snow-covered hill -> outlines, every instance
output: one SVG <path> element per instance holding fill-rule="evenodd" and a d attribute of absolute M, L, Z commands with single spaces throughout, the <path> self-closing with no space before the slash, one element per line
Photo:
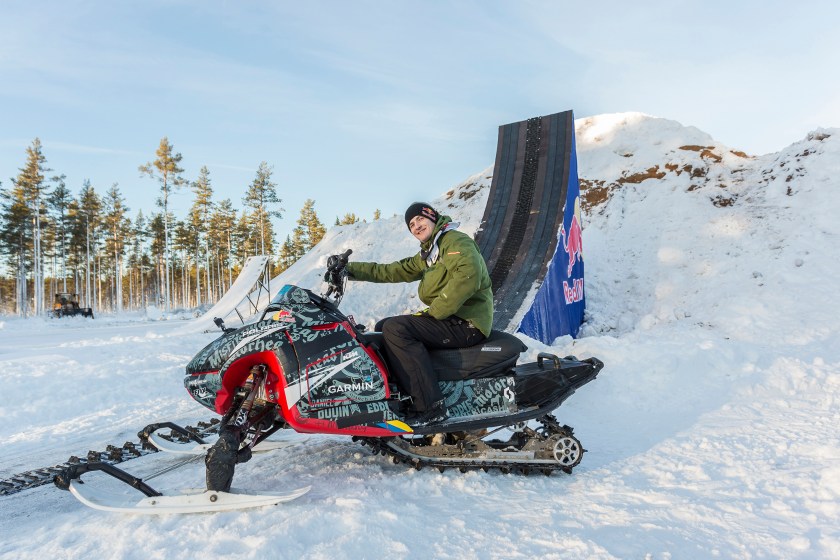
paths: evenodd
<path fill-rule="evenodd" d="M 840 301 L 835 296 L 838 272 L 840 129 L 817 130 L 779 153 L 756 157 L 728 148 L 697 129 L 641 114 L 618 114 L 579 119 L 576 124 L 579 168 L 585 197 L 584 246 L 587 280 L 587 322 L 580 339 L 560 338 L 550 348 L 529 340 L 528 359 L 540 351 L 598 357 L 607 364 L 598 379 L 581 389 L 557 411 L 560 421 L 570 424 L 589 451 L 572 476 L 528 477 L 495 473 L 419 472 L 388 464 L 343 438 L 314 437 L 298 448 L 259 457 L 238 468 L 235 484 L 259 490 L 314 485 L 309 495 L 285 506 L 245 512 L 152 519 L 105 514 L 87 509 L 57 489 L 46 487 L 0 499 L 0 556 L 12 558 L 150 557 L 419 558 L 840 558 Z M 50 464 L 127 439 L 147 423 L 166 419 L 190 423 L 207 416 L 182 390 L 181 376 L 186 360 L 213 335 L 174 335 L 175 322 L 132 322 L 122 317 L 87 322 L 6 321 L 0 325 L 0 377 L 4 398 L 0 410 L 0 476 Z M 318 288 L 327 256 L 352 247 L 355 259 L 389 261 L 417 250 L 400 216 L 371 223 L 332 228 L 320 245 L 278 280 Z M 353 283 L 342 307 L 362 322 L 418 308 L 413 287 Z M 489 190 L 492 166 L 432 202 L 472 233 L 477 228 Z M 197 462 L 154 480 L 165 489 L 202 485 L 203 467 Z M 131 471 L 145 477 L 171 462 L 155 455 L 128 463 Z"/>

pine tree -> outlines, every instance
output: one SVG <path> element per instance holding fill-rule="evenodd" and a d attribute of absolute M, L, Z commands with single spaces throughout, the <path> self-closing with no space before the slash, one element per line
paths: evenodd
<path fill-rule="evenodd" d="M 306 232 L 305 228 L 301 226 L 297 226 L 292 232 L 290 250 L 287 256 L 291 261 L 293 263 L 300 259 L 306 252 L 306 248 L 308 244 Z"/>
<path fill-rule="evenodd" d="M 206 285 L 209 286 L 209 238 L 208 233 L 212 208 L 212 198 L 213 192 L 208 168 L 204 165 L 200 170 L 198 179 L 191 184 L 195 196 L 189 219 L 191 227 L 195 232 L 196 242 L 195 252 L 196 264 L 196 306 L 201 306 L 201 277 L 199 263 L 205 261 Z"/>
<path fill-rule="evenodd" d="M 232 273 L 233 255 L 235 238 L 236 212 L 230 199 L 224 199 L 215 206 L 211 214 L 208 235 L 210 247 L 215 259 L 215 272 L 215 282 L 211 279 L 210 285 L 214 286 L 214 293 L 216 298 L 220 298 L 224 292 L 225 281 L 223 269 L 227 271 L 228 279 L 227 286 L 232 283 Z"/>
<path fill-rule="evenodd" d="M 286 239 L 281 248 L 279 255 L 277 267 L 277 272 L 278 274 L 289 268 L 299 257 L 291 237 L 287 235 Z"/>
<path fill-rule="evenodd" d="M 173 247 L 176 252 L 176 257 L 180 252 L 181 270 L 181 306 L 185 308 L 190 306 L 189 300 L 191 259 L 190 257 L 197 242 L 197 232 L 189 221 L 178 220 L 175 224 L 174 231 Z M 177 264 L 173 268 L 175 271 L 174 278 L 174 282 L 177 286 Z M 172 298 L 177 301 L 177 297 Z"/>
<path fill-rule="evenodd" d="M 147 221 L 141 209 L 139 210 L 131 228 L 131 240 L 130 251 L 128 260 L 129 270 L 129 291 L 130 295 L 129 300 L 133 305 L 135 301 L 141 308 L 145 308 L 146 304 L 145 281 L 145 271 L 148 269 L 150 262 L 145 250 L 146 246 L 146 241 L 148 237 Z M 138 289 L 136 300 L 133 293 L 135 284 L 139 284 Z"/>
<path fill-rule="evenodd" d="M 78 214 L 80 238 L 79 243 L 84 249 L 85 277 L 85 307 L 90 307 L 95 310 L 97 302 L 101 300 L 95 261 L 98 249 L 102 218 L 102 203 L 90 181 L 85 179 L 78 201 Z M 92 285 L 92 279 L 96 281 Z"/>
<path fill-rule="evenodd" d="M 359 218 L 353 213 L 346 213 L 338 225 L 350 225 L 360 222 Z"/>
<path fill-rule="evenodd" d="M 46 159 L 42 152 L 42 146 L 39 139 L 35 138 L 31 146 L 27 148 L 27 161 L 17 178 L 13 180 L 14 189 L 4 205 L 4 211 L 7 205 L 12 220 L 21 220 L 11 226 L 11 234 L 23 234 L 13 246 L 17 248 L 17 262 L 19 313 L 25 316 L 28 312 L 27 271 L 31 266 L 33 281 L 34 311 L 36 315 L 41 315 L 45 310 L 42 240 L 42 226 L 46 221 L 46 203 L 47 187 L 45 173 L 51 170 L 46 168 Z"/>
<path fill-rule="evenodd" d="M 113 258 L 112 264 L 115 284 L 114 295 L 115 309 L 117 313 L 121 313 L 123 309 L 123 258 L 125 251 L 125 240 L 131 224 L 126 215 L 129 209 L 125 204 L 125 200 L 120 191 L 117 182 L 106 193 L 104 199 L 104 225 L 107 232 L 105 244 L 105 249 L 109 259 Z"/>
<path fill-rule="evenodd" d="M 151 243 L 150 247 L 155 271 L 154 280 L 154 305 L 158 306 L 164 302 L 163 289 L 164 279 L 165 275 L 164 270 L 164 248 L 166 241 L 166 235 L 164 223 L 164 218 L 162 213 L 154 213 L 150 218 L 148 230 Z"/>
<path fill-rule="evenodd" d="M 79 201 L 75 198 L 71 198 L 67 210 L 68 234 L 67 255 L 68 265 L 72 271 L 73 285 L 72 292 L 82 294 L 81 285 L 82 272 L 85 261 L 85 222 L 80 211 Z"/>
<path fill-rule="evenodd" d="M 282 218 L 283 209 L 275 206 L 281 204 L 282 200 L 277 195 L 276 189 L 277 185 L 270 180 L 274 169 L 264 161 L 260 163 L 255 177 L 243 199 L 243 204 L 252 211 L 248 217 L 259 242 L 256 250 L 261 254 L 271 254 L 273 247 L 273 229 L 270 219 L 272 217 Z"/>
<path fill-rule="evenodd" d="M 381 219 L 381 212 L 378 208 L 374 210 L 373 219 L 375 221 Z"/>
<path fill-rule="evenodd" d="M 299 258 L 317 244 L 323 237 L 326 231 L 324 225 L 318 218 L 317 214 L 314 209 L 315 202 L 311 199 L 307 199 L 304 204 L 297 222 L 297 226 L 293 231 L 293 235 L 292 242 L 296 250 L 297 258 Z"/>
<path fill-rule="evenodd" d="M 260 240 L 257 233 L 252 229 L 252 222 L 247 213 L 243 210 L 239 215 L 234 227 L 232 237 L 236 257 L 235 261 L 244 263 L 245 259 L 249 256 L 260 254 Z"/>
<path fill-rule="evenodd" d="M 168 204 L 169 194 L 183 185 L 184 180 L 181 176 L 183 170 L 179 165 L 182 159 L 182 154 L 174 152 L 173 145 L 169 143 L 168 138 L 163 137 L 156 152 L 157 159 L 138 168 L 141 174 L 157 180 L 160 185 L 162 196 L 158 201 L 158 205 L 163 209 L 164 240 L 163 255 L 165 273 L 164 282 L 164 303 L 166 312 L 170 312 L 170 279 L 169 230 L 169 208 Z"/>
<path fill-rule="evenodd" d="M 56 185 L 48 199 L 48 205 L 51 211 L 55 232 L 54 236 L 57 244 L 57 252 L 61 260 L 61 268 L 62 292 L 67 292 L 67 248 L 69 240 L 70 228 L 70 219 L 68 215 L 68 208 L 73 199 L 70 190 L 66 187 L 64 175 L 54 178 Z"/>
<path fill-rule="evenodd" d="M 306 228 L 307 236 L 307 245 L 304 251 L 308 251 L 313 247 L 319 243 L 326 233 L 325 225 L 320 221 L 314 208 L 315 201 L 307 198 L 301 211 L 301 215 L 298 221 L 299 226 Z"/>
<path fill-rule="evenodd" d="M 30 210 L 27 204 L 23 188 L 13 182 L 12 189 L 0 189 L 0 200 L 2 200 L 2 222 L 0 222 L 0 247 L 8 257 L 7 263 L 9 270 L 15 271 L 15 311 L 20 316 L 27 316 L 29 307 L 28 303 L 26 273 L 29 255 L 28 246 L 28 225 L 30 221 Z"/>

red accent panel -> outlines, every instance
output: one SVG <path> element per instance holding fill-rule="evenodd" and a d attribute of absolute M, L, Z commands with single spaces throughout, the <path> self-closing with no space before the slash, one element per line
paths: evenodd
<path fill-rule="evenodd" d="M 265 351 L 244 356 L 229 366 L 222 376 L 222 387 L 217 393 L 215 403 L 216 413 L 223 415 L 229 408 L 236 389 L 244 384 L 250 373 L 252 367 L 259 364 L 266 364 L 269 370 L 266 383 L 266 391 L 269 395 L 273 394 L 276 401 L 280 384 L 278 380 L 283 379 L 283 369 L 273 351 Z"/>
<path fill-rule="evenodd" d="M 290 408 L 286 400 L 285 391 L 287 385 L 285 376 L 280 375 L 277 393 L 279 402 L 282 408 L 284 418 L 295 431 L 302 433 L 319 433 L 350 436 L 383 437 L 396 437 L 402 435 L 389 429 L 370 426 L 356 426 L 340 429 L 336 425 L 335 420 L 301 417 L 296 405 Z M 379 369 L 385 384 L 386 397 L 390 396 L 387 380 L 387 371 L 374 350 L 360 343 L 360 345 Z M 358 338 L 354 329 L 348 322 L 319 325 L 311 329 L 316 330 L 332 330 L 343 327 L 357 343 Z M 308 391 L 308 369 L 332 356 L 350 351 L 346 349 L 306 365 L 300 364 L 306 377 Z M 291 338 L 287 330 L 286 334 L 291 343 Z M 347 403 L 347 399 L 335 402 Z"/>

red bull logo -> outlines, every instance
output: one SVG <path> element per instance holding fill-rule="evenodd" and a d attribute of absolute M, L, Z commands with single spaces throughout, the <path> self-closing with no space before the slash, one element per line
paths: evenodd
<path fill-rule="evenodd" d="M 566 281 L 563 282 L 564 295 L 567 304 L 580 301 L 584 298 L 583 278 L 572 279 L 571 277 L 574 266 L 578 261 L 583 262 L 582 236 L 582 232 L 580 224 L 580 207 L 579 198 L 575 198 L 575 203 L 574 214 L 567 233 L 565 229 L 565 224 L 561 225 L 559 234 L 562 236 L 563 246 L 568 258 L 567 267 L 567 278 L 572 281 L 571 285 Z"/>
<path fill-rule="evenodd" d="M 288 311 L 286 310 L 280 310 L 272 315 L 272 320 L 277 321 L 294 323 L 295 319 L 293 315 Z"/>
<path fill-rule="evenodd" d="M 568 238 L 565 230 L 565 226 L 561 224 L 560 233 L 563 238 L 563 245 L 568 257 L 567 277 L 571 277 L 572 271 L 578 259 L 582 261 L 582 234 L 579 222 L 576 215 L 574 216 L 570 225 Z"/>

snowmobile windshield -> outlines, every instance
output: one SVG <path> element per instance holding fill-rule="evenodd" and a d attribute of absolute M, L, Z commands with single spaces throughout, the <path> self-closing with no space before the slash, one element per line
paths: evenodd
<path fill-rule="evenodd" d="M 288 307 L 293 303 L 309 303 L 310 299 L 306 294 L 306 290 L 301 289 L 296 286 L 287 284 L 282 287 L 272 299 L 264 311 L 261 320 L 265 318 L 268 313 L 280 310 Z"/>
<path fill-rule="evenodd" d="M 337 307 L 330 302 L 306 289 L 291 285 L 286 285 L 281 288 L 268 305 L 263 313 L 261 320 L 263 320 L 269 313 L 284 309 L 293 311 L 303 305 L 314 305 L 319 308 L 335 313 L 340 313 Z"/>

